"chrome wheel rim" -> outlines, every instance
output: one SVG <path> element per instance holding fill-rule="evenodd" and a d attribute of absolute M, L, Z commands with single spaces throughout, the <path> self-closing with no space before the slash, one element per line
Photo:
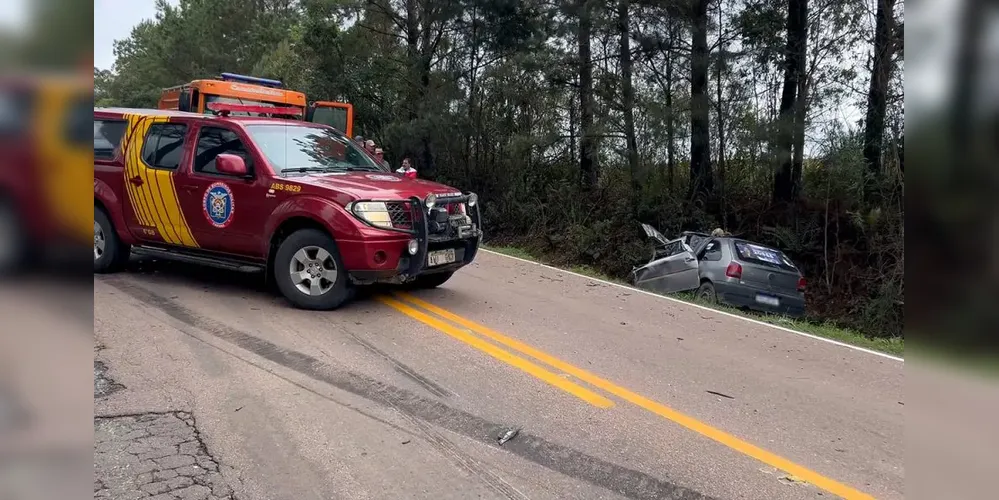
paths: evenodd
<path fill-rule="evenodd" d="M 289 265 L 289 274 L 294 285 L 302 293 L 309 296 L 320 296 L 330 291 L 336 282 L 338 275 L 338 270 L 335 262 L 331 254 L 323 248 L 316 246 L 305 246 L 294 254 Z"/>
<path fill-rule="evenodd" d="M 104 255 L 106 246 L 106 238 L 103 229 L 98 222 L 94 221 L 94 257 L 95 261 L 100 259 Z"/>

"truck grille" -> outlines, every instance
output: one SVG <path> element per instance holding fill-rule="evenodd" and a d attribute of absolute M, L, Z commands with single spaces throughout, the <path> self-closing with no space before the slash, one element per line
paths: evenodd
<path fill-rule="evenodd" d="M 391 220 L 393 227 L 400 229 L 412 229 L 412 218 L 410 202 L 396 201 L 391 201 L 386 204 Z"/>
<path fill-rule="evenodd" d="M 386 207 L 389 213 L 393 227 L 397 229 L 401 229 L 405 230 L 413 228 L 412 214 L 411 209 L 411 203 L 407 201 L 390 201 L 386 203 Z M 448 203 L 440 205 L 448 216 L 465 215 L 467 212 L 466 203 Z M 440 221 L 445 233 L 450 233 L 451 227 L 445 220 Z"/>

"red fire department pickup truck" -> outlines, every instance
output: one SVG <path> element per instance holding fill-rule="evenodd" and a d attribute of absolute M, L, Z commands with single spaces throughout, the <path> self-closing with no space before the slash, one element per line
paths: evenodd
<path fill-rule="evenodd" d="M 216 116 L 165 110 L 95 108 L 94 191 L 94 271 L 99 273 L 119 271 L 132 253 L 240 270 L 264 270 L 291 304 L 306 309 L 335 309 L 350 298 L 356 285 L 392 283 L 431 288 L 445 283 L 455 271 L 474 260 L 482 235 L 477 195 L 425 180 L 408 178 L 388 171 L 334 128 L 308 122 L 221 114 Z"/>

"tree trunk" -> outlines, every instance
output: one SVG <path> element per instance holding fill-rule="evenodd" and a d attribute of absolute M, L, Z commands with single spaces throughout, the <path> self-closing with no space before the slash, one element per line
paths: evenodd
<path fill-rule="evenodd" d="M 797 95 L 794 114 L 795 122 L 794 130 L 791 178 L 792 199 L 796 199 L 800 195 L 803 166 L 803 155 L 807 110 L 808 78 L 802 67 L 802 72 L 799 73 Z"/>
<path fill-rule="evenodd" d="M 577 103 L 573 100 L 569 100 L 568 105 L 569 125 L 569 148 L 568 148 L 571 164 L 577 164 L 577 153 L 579 145 L 577 141 L 577 130 L 578 114 Z"/>
<path fill-rule="evenodd" d="M 417 0 L 406 0 L 405 4 L 406 14 L 406 46 L 408 61 L 411 66 L 410 84 L 409 87 L 408 118 L 411 122 L 418 117 L 419 93 L 418 88 L 415 83 L 419 74 L 420 60 L 419 46 L 420 34 L 419 20 L 417 10 Z"/>
<path fill-rule="evenodd" d="M 620 59 L 622 87 L 622 98 L 627 155 L 631 179 L 631 186 L 634 214 L 638 214 L 638 202 L 641 191 L 641 186 L 639 174 L 639 159 L 634 118 L 634 106 L 635 96 L 632 81 L 632 61 L 630 43 L 630 19 L 629 14 L 630 0 L 619 0 L 618 7 L 618 26 L 620 37 Z"/>
<path fill-rule="evenodd" d="M 718 139 L 718 153 L 717 170 L 718 182 L 717 191 L 719 204 L 720 220 L 723 228 L 726 224 L 726 218 L 725 167 L 725 122 L 723 92 L 723 74 L 725 66 L 725 44 L 721 42 L 718 49 L 717 61 L 716 102 L 716 115 Z M 719 41 L 723 36 L 723 8 L 719 1 L 718 10 L 718 29 Z"/>
<path fill-rule="evenodd" d="M 597 179 L 596 150 L 596 141 L 594 130 L 593 66 L 591 50 L 591 37 L 592 27 L 591 6 L 589 0 L 578 0 L 578 50 L 580 114 L 581 139 L 580 144 L 580 174 L 581 186 L 585 192 L 595 188 Z"/>
<path fill-rule="evenodd" d="M 795 120 L 799 79 L 804 77 L 804 58 L 807 47 L 807 0 L 788 0 L 787 29 L 787 38 L 785 48 L 784 77 L 779 110 L 776 150 L 777 170 L 775 174 L 773 188 L 773 201 L 779 203 L 793 200 L 796 189 L 794 185 L 793 166 L 793 152 L 796 127 Z"/>
<path fill-rule="evenodd" d="M 707 42 L 708 14 L 708 0 L 695 0 L 693 13 L 691 67 L 691 139 L 690 182 L 688 188 L 688 198 L 693 201 L 699 201 L 706 204 L 713 192 L 713 183 L 710 159 L 710 111 L 708 93 L 708 78 L 709 52 Z"/>
<path fill-rule="evenodd" d="M 864 136 L 863 154 L 868 174 L 868 180 L 865 184 L 865 196 L 870 204 L 876 202 L 879 180 L 882 169 L 882 154 L 889 82 L 892 74 L 894 44 L 892 38 L 894 30 L 893 6 L 896 0 L 878 0 L 877 4 L 875 34 L 873 50 L 873 64 L 868 94 Z"/>
<path fill-rule="evenodd" d="M 674 63 L 672 47 L 675 43 L 675 32 L 671 22 L 669 29 L 669 33 L 670 49 L 666 52 L 665 99 L 666 110 L 667 162 L 667 185 L 671 195 L 674 189 L 675 167 L 675 121 L 673 109 L 673 103 L 672 84 L 674 76 Z"/>

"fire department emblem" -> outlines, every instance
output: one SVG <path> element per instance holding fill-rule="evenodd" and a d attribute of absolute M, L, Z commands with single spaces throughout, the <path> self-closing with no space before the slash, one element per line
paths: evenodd
<path fill-rule="evenodd" d="M 234 211 L 234 204 L 231 190 L 225 183 L 217 182 L 209 186 L 204 195 L 203 202 L 203 206 L 204 214 L 212 225 L 217 228 L 225 228 L 231 223 Z"/>

